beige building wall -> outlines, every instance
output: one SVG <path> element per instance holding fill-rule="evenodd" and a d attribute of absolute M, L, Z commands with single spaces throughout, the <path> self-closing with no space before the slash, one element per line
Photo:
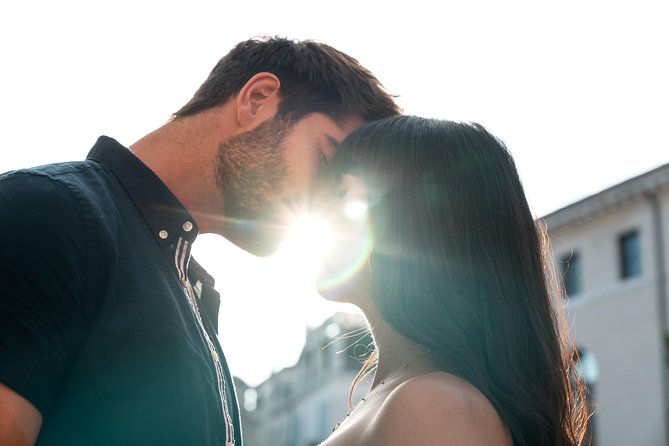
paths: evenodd
<path fill-rule="evenodd" d="M 667 444 L 666 407 L 666 366 L 664 358 L 666 313 L 662 318 L 660 313 L 662 297 L 666 292 L 661 283 L 669 274 L 658 254 L 669 254 L 669 193 L 663 180 L 669 172 L 665 165 L 662 176 L 654 174 L 649 182 L 641 176 L 547 216 L 547 223 L 555 257 L 558 262 L 573 252 L 580 254 L 582 284 L 581 291 L 569 297 L 566 307 L 577 344 L 584 351 L 592 355 L 596 361 L 594 397 L 597 410 L 594 420 L 596 446 L 661 446 Z M 641 274 L 630 278 L 621 278 L 619 236 L 633 230 L 639 231 L 640 240 Z M 662 219 L 659 223 L 662 233 L 658 238 L 656 216 L 649 194 L 657 194 Z"/>

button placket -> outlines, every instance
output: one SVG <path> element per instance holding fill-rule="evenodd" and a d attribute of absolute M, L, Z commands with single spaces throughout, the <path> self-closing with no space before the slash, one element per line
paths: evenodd
<path fill-rule="evenodd" d="M 217 383 L 223 411 L 226 422 L 226 436 L 230 437 L 226 444 L 234 446 L 234 427 L 227 403 L 226 397 L 225 386 L 223 375 L 223 370 L 219 355 L 215 348 L 203 323 L 195 295 L 189 280 L 186 276 L 182 281 L 184 284 L 184 290 L 188 298 L 192 310 L 195 314 L 200 329 L 204 337 L 212 359 L 216 373 Z"/>
<path fill-rule="evenodd" d="M 186 273 L 186 262 L 189 242 L 180 237 L 179 239 L 176 257 L 177 261 L 176 265 L 179 273 L 181 283 L 195 318 L 198 325 L 198 329 L 204 338 L 206 346 L 210 353 L 214 366 L 220 400 L 226 426 L 226 445 L 230 445 L 234 446 L 234 427 L 227 402 L 223 369 L 218 352 L 205 327 L 199 309 L 198 300 Z"/>

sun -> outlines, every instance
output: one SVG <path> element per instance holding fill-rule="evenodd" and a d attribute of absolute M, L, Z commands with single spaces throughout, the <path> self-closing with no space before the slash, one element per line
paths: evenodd
<path fill-rule="evenodd" d="M 313 215 L 308 215 L 296 218 L 286 239 L 282 244 L 276 254 L 277 258 L 281 260 L 282 264 L 291 269 L 291 274 L 295 274 L 307 280 L 314 280 L 321 268 L 323 259 L 332 245 L 333 233 L 331 225 L 325 218 Z"/>

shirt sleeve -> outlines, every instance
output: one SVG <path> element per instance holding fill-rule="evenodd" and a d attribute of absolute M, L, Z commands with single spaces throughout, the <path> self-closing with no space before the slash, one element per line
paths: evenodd
<path fill-rule="evenodd" d="M 82 303 L 85 292 L 87 245 L 86 227 L 78 200 L 64 184 L 48 177 L 26 173 L 19 173 L 0 179 L 0 381 L 27 399 L 44 415 L 48 412 L 64 373 L 75 354 L 79 342 L 82 325 Z"/>

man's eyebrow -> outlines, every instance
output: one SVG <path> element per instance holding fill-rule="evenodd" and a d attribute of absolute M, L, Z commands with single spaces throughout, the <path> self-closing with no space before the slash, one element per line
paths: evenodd
<path fill-rule="evenodd" d="M 328 135 L 328 136 L 326 137 L 331 146 L 332 145 L 335 149 L 336 148 L 342 143 L 333 137 Z"/>

